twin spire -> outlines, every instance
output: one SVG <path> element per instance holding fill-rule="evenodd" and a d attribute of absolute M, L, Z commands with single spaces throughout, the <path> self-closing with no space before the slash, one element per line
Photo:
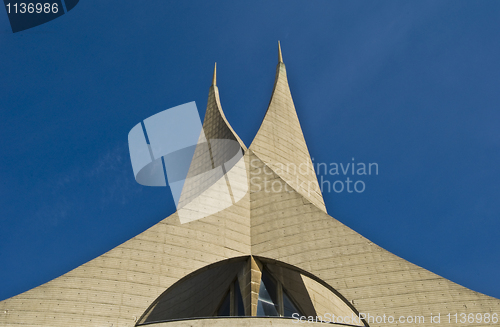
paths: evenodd
<path fill-rule="evenodd" d="M 288 83 L 286 69 L 283 60 L 280 42 L 278 42 L 278 61 L 274 86 L 270 102 L 260 127 L 248 149 L 259 160 L 272 171 L 285 183 L 295 190 L 311 203 L 326 213 L 326 208 L 312 162 L 302 131 Z M 225 117 L 220 104 L 218 89 L 216 85 L 216 66 L 215 64 L 212 85 L 210 89 L 207 109 L 203 126 L 206 131 L 207 138 L 222 139 L 230 139 L 238 141 L 244 151 L 248 150 L 241 140 L 231 127 Z"/>

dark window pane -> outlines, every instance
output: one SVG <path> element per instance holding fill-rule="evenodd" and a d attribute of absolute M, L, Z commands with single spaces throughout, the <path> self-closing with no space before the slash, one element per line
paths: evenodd
<path fill-rule="evenodd" d="M 300 317 L 302 315 L 292 302 L 286 293 L 287 292 L 283 292 L 284 313 L 284 316 L 287 317 L 293 317 L 291 316 L 295 313 L 298 313 Z"/>
<path fill-rule="evenodd" d="M 276 304 L 278 303 L 277 291 L 277 287 L 275 279 L 271 276 L 267 269 L 263 269 L 262 276 L 262 281 L 264 284 L 270 296 L 273 303 Z"/>
<path fill-rule="evenodd" d="M 217 312 L 217 316 L 229 316 L 230 314 L 230 293 L 228 292 L 223 302 L 219 308 Z"/>
<path fill-rule="evenodd" d="M 236 304 L 235 312 L 237 316 L 245 316 L 245 314 L 243 302 L 241 293 L 238 281 L 237 279 L 235 282 L 234 290 L 235 294 L 235 306 Z"/>
<path fill-rule="evenodd" d="M 263 281 L 261 281 L 260 285 L 258 301 L 257 310 L 257 316 L 279 316 L 276 303 L 274 302 L 273 301 Z"/>

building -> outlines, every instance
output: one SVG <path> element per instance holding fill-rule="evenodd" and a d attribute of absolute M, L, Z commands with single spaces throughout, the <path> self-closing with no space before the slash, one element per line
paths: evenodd
<path fill-rule="evenodd" d="M 7 326 L 214 326 L 289 326 L 302 320 L 331 321 L 357 326 L 424 325 L 490 326 L 500 314 L 500 300 L 472 291 L 413 264 L 383 249 L 328 215 L 297 116 L 288 84 L 285 65 L 280 51 L 273 93 L 264 119 L 251 145 L 247 148 L 231 127 L 221 109 L 215 73 L 209 92 L 207 109 L 203 126 L 207 139 L 228 139 L 238 142 L 244 153 L 244 169 L 248 185 L 234 185 L 247 190 L 239 201 L 223 210 L 204 218 L 181 224 L 177 212 L 140 234 L 106 253 L 47 283 L 0 303 L 0 326 Z"/>

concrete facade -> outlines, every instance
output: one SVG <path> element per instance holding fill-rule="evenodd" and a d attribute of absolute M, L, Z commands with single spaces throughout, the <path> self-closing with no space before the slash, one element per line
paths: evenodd
<path fill-rule="evenodd" d="M 441 313 L 441 325 L 457 325 L 447 321 L 446 314 L 500 314 L 500 300 L 472 291 L 413 264 L 383 249 L 328 215 L 325 207 L 289 89 L 285 68 L 280 51 L 274 90 L 266 115 L 253 142 L 247 149 L 229 124 L 222 111 L 215 79 L 210 90 L 204 129 L 211 138 L 230 138 L 238 142 L 245 151 L 244 158 L 249 184 L 248 190 L 242 199 L 231 206 L 205 218 L 182 224 L 176 212 L 149 229 L 106 253 L 51 281 L 0 303 L 0 326 L 135 326 L 146 311 L 166 290 L 186 276 L 209 265 L 228 259 L 245 256 L 274 260 L 310 274 L 303 279 L 318 314 L 355 311 L 375 316 L 412 317 L 425 317 L 417 326 L 437 325 L 429 320 L 431 316 Z M 151 326 L 293 326 L 293 320 L 281 318 L 256 318 L 221 318 L 195 319 L 158 323 Z M 241 289 L 248 295 L 245 306 L 254 314 L 255 292 L 251 293 L 259 269 L 248 270 L 248 290 Z M 410 326 L 416 323 L 379 322 L 366 320 L 368 326 Z M 459 326 L 489 326 L 493 323 L 466 321 Z M 328 286 L 328 293 L 319 284 Z M 294 171 L 293 166 L 303 169 Z M 224 279 L 219 282 L 226 287 Z"/>

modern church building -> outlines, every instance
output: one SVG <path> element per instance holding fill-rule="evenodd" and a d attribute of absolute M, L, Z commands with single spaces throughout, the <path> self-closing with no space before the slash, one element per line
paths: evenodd
<path fill-rule="evenodd" d="M 287 326 L 329 323 L 352 326 L 491 326 L 498 322 L 500 300 L 470 290 L 411 263 L 383 249 L 328 215 L 292 99 L 280 49 L 273 93 L 265 117 L 251 145 L 247 148 L 226 120 L 220 104 L 215 71 L 203 124 L 203 130 L 207 145 L 213 140 L 232 140 L 238 147 L 229 154 L 240 153 L 239 161 L 224 169 L 222 177 L 202 187 L 203 181 L 195 178 L 206 171 L 203 165 L 209 163 L 210 168 L 222 167 L 228 159 L 218 164 L 215 146 L 207 154 L 196 148 L 187 176 L 195 181 L 184 184 L 180 201 L 185 203 L 182 208 L 142 233 L 102 255 L 51 281 L 0 303 L 0 326 L 94 327 L 176 326 Z M 224 196 L 231 202 L 224 206 Z M 208 154 L 209 161 L 202 160 Z"/>

